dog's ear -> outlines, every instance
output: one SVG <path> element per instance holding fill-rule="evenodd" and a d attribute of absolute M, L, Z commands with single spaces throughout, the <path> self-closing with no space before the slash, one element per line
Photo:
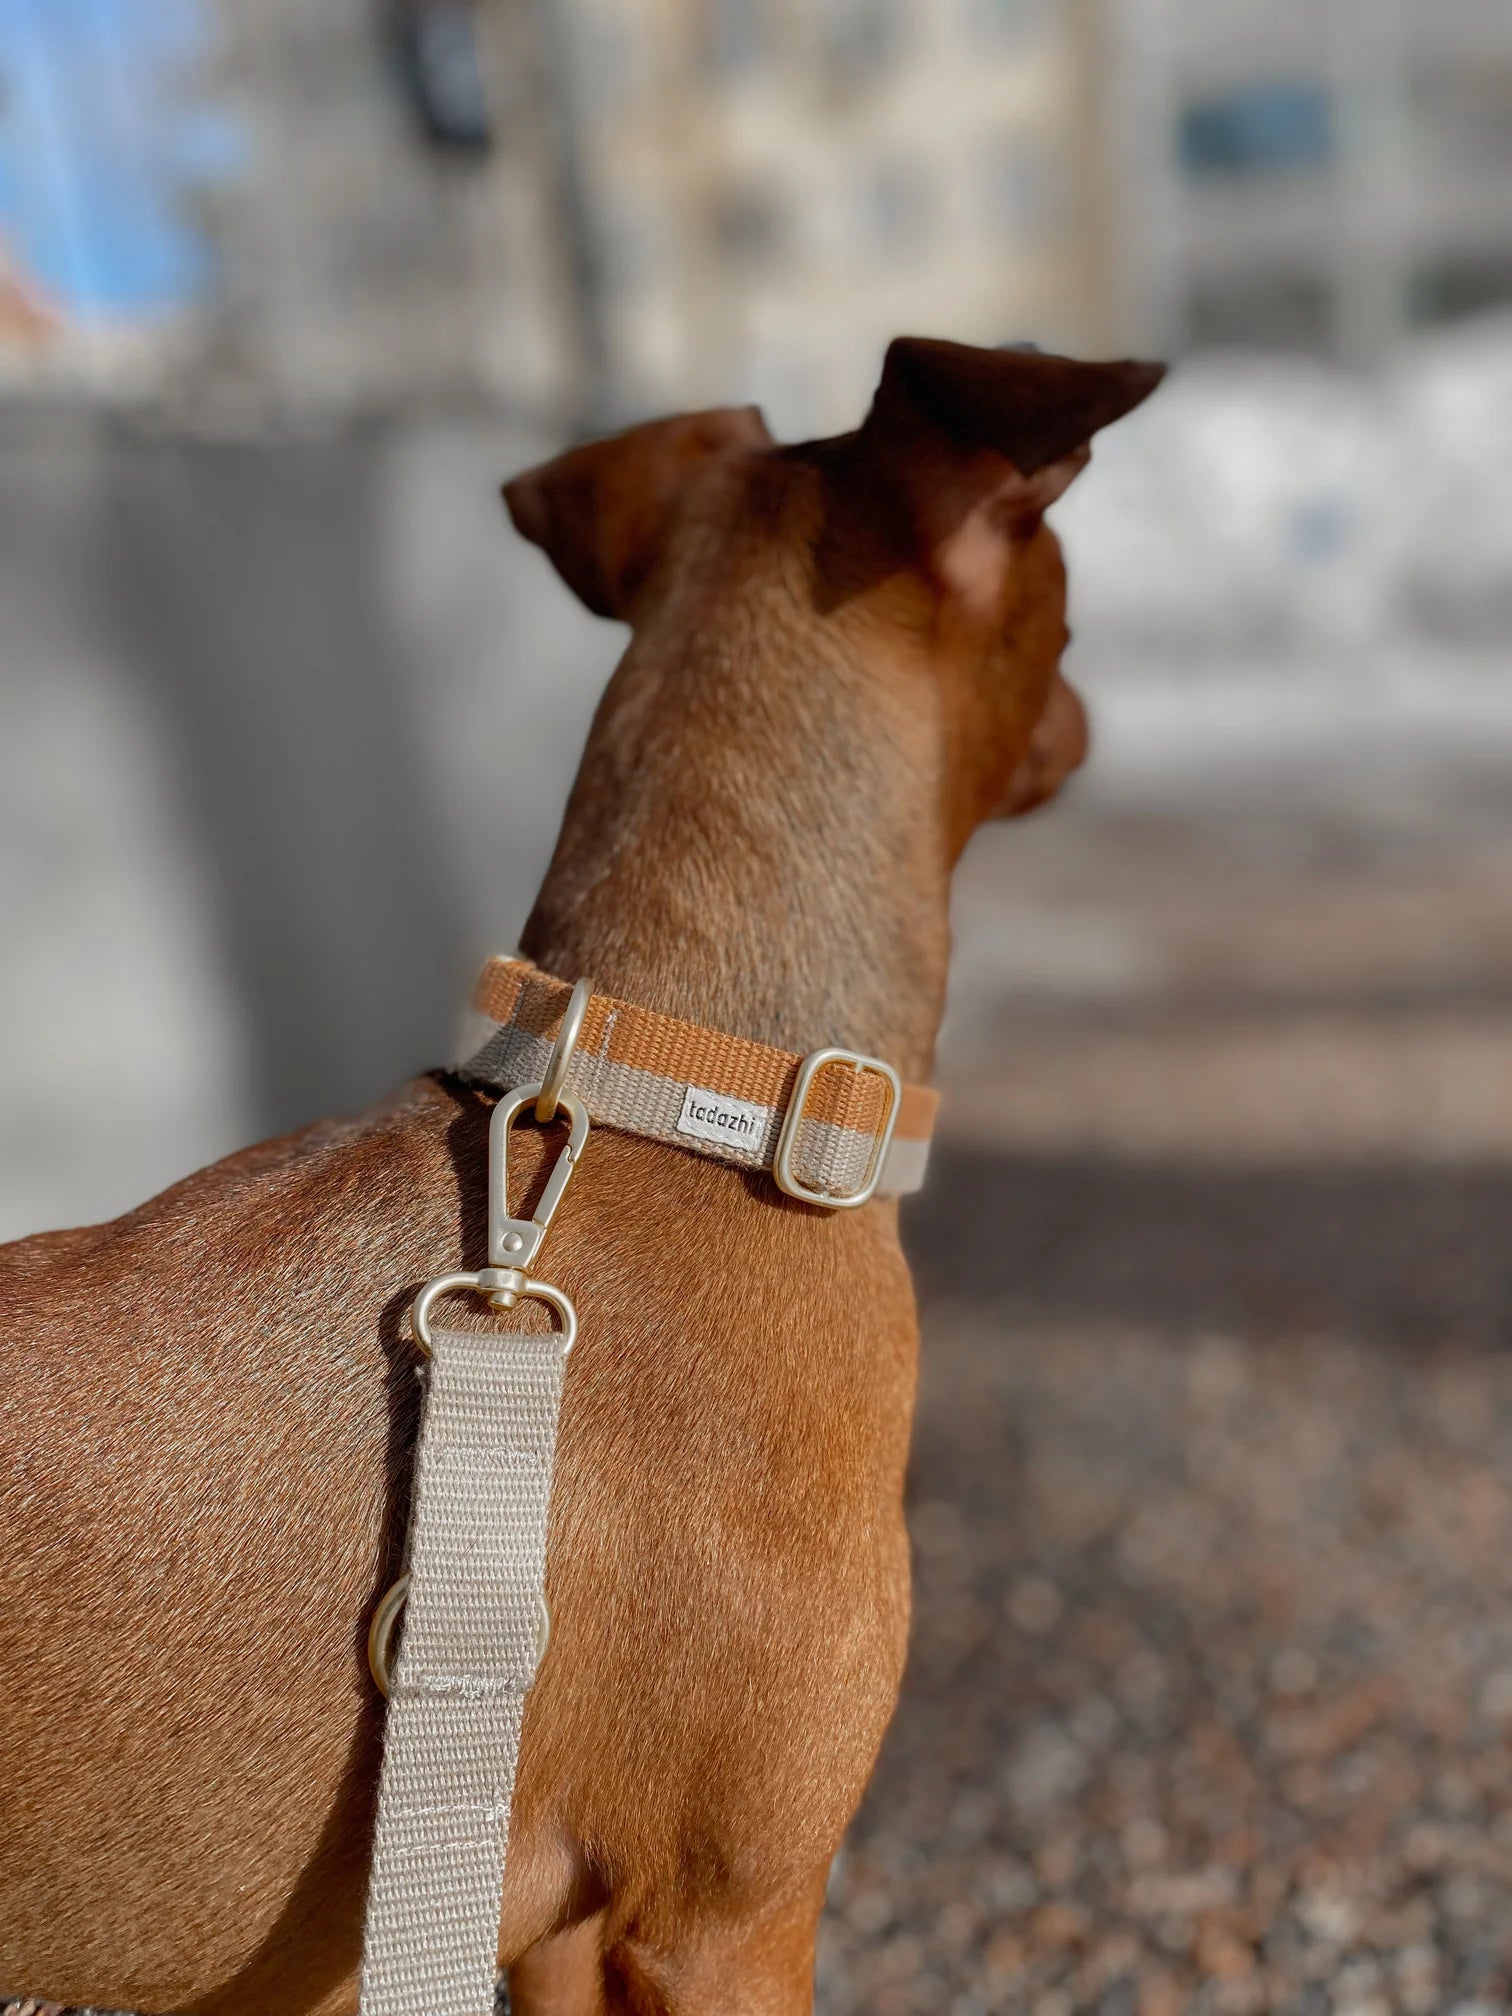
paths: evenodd
<path fill-rule="evenodd" d="M 985 349 L 934 339 L 903 337 L 890 344 L 874 403 L 856 441 L 869 477 L 882 483 L 908 539 L 946 584 L 969 591 L 985 564 L 1000 573 L 1002 542 L 1031 527 L 1089 461 L 1091 436 L 1137 407 L 1166 375 L 1163 364 L 1136 361 L 1082 362 L 1027 349 Z"/>
<path fill-rule="evenodd" d="M 516 529 L 545 551 L 565 581 L 591 610 L 606 617 L 627 618 L 636 593 L 656 562 L 665 525 L 688 478 L 712 459 L 769 445 L 771 440 L 758 408 L 708 410 L 643 424 L 617 436 L 579 446 L 525 472 L 504 485 L 503 494 Z"/>

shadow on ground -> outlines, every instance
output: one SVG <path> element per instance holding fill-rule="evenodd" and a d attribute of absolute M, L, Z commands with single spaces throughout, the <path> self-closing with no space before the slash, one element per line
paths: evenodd
<path fill-rule="evenodd" d="M 954 1147 L 940 1150 L 929 1187 L 907 1216 L 907 1243 L 925 1308 L 943 1301 L 976 1304 L 1014 1326 L 1090 1322 L 1161 1326 L 1190 1333 L 1217 1326 L 1306 1334 L 1323 1329 L 1431 1350 L 1512 1342 L 1512 1165 L 1364 1166 L 1313 1161 L 1293 1167 L 1241 1168 L 996 1154 Z"/>

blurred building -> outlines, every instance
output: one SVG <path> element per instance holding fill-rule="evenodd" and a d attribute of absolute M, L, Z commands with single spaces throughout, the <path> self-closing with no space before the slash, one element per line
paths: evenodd
<path fill-rule="evenodd" d="M 889 336 L 919 326 L 986 343 L 1024 337 L 1070 347 L 1096 346 L 1110 336 L 1093 7 L 1050 0 L 971 0 L 925 7 L 894 0 L 825 0 L 801 7 L 776 0 L 589 0 L 562 13 L 575 24 L 569 40 L 606 363 L 619 403 L 638 408 L 678 398 L 756 397 L 789 429 L 846 424 Z"/>
<path fill-rule="evenodd" d="M 172 401 L 199 419 L 382 407 L 460 393 L 602 418 L 690 398 L 765 397 L 788 426 L 844 418 L 888 334 L 922 323 L 969 338 L 1095 345 L 1109 334 L 1093 0 L 985 0 L 928 8 L 896 0 L 829 0 L 810 8 L 764 0 L 409 0 L 381 11 L 367 0 L 172 1 L 17 0 L 0 51 L 10 84 L 0 225 L 40 307 L 0 329 L 13 385 Z"/>
<path fill-rule="evenodd" d="M 1512 300 L 1512 7 L 1507 0 L 1111 0 L 1109 71 L 1118 112 L 1109 143 L 1118 151 L 1121 318 L 1145 342 L 1177 353 L 1212 342 L 1269 343 L 1369 365 L 1381 361 L 1410 327 Z"/>
<path fill-rule="evenodd" d="M 18 0 L 0 16 L 0 367 L 13 387 L 68 387 L 236 415 L 367 410 L 458 396 L 598 421 L 690 400 L 757 397 L 787 430 L 844 423 L 889 334 L 919 326 L 971 340 L 1174 351 L 1237 339 L 1370 363 L 1407 327 L 1512 296 L 1512 0 L 606 0 L 49 0 Z"/>
<path fill-rule="evenodd" d="M 579 373 L 562 348 L 558 231 L 529 17 L 517 6 L 380 5 L 359 0 L 18 0 L 0 11 L 0 250 L 7 302 L 0 320 L 0 383 L 55 402 L 81 394 L 220 433 L 389 410 L 457 397 L 549 407 L 569 393 Z M 489 123 L 467 134 L 458 111 L 470 65 Z"/>
<path fill-rule="evenodd" d="M 458 397 L 547 407 L 563 394 L 555 207 L 539 166 L 544 149 L 528 21 L 517 6 L 377 5 L 374 0 L 214 0 L 217 39 L 207 86 L 232 108 L 249 140 L 249 172 L 222 181 L 208 215 L 220 250 L 221 278 L 203 364 L 223 396 L 235 387 L 252 400 L 264 385 L 295 405 L 379 412 Z"/>

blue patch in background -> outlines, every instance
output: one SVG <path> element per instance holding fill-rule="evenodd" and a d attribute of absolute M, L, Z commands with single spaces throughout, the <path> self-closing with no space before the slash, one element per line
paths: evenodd
<path fill-rule="evenodd" d="M 1240 177 L 1257 175 L 1320 172 L 1332 165 L 1336 155 L 1334 103 L 1325 85 L 1307 81 L 1250 83 L 1185 106 L 1180 116 L 1179 141 L 1182 166 L 1193 177 Z"/>
<path fill-rule="evenodd" d="M 213 243 L 194 213 L 194 196 L 239 172 L 249 152 L 239 123 L 199 96 L 211 36 L 202 0 L 0 0 L 0 231 L 25 276 L 67 315 L 99 320 L 155 318 L 192 306 L 215 291 L 217 265 Z"/>

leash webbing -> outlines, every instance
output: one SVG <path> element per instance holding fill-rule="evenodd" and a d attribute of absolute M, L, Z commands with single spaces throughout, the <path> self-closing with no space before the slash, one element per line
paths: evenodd
<path fill-rule="evenodd" d="M 524 1702 L 539 1659 L 550 1484 L 568 1339 L 561 1334 L 439 1330 L 433 1333 L 431 1372 L 419 1446 L 405 1624 L 389 1704 L 362 1970 L 360 2016 L 492 2016 L 505 1856 Z"/>

